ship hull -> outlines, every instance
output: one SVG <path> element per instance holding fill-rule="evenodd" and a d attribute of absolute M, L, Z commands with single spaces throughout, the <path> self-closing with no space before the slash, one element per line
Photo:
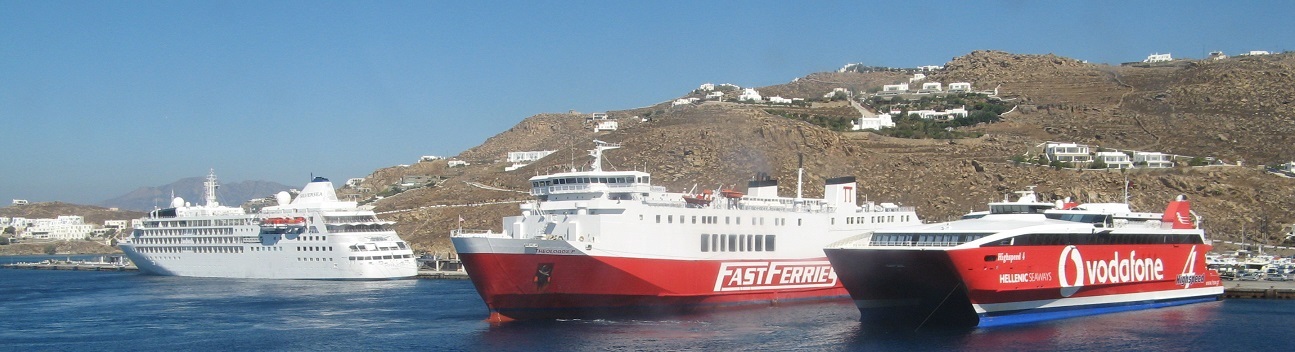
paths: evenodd
<path fill-rule="evenodd" d="M 566 241 L 531 241 L 507 239 L 454 238 L 462 262 L 473 283 L 490 310 L 490 321 L 500 321 L 565 318 L 594 318 L 685 313 L 725 307 L 780 304 L 845 299 L 847 295 L 825 257 L 787 258 L 772 260 L 698 260 L 631 257 L 589 254 L 568 245 Z"/>
<path fill-rule="evenodd" d="M 240 251 L 229 253 L 196 253 L 186 250 L 175 253 L 142 253 L 132 245 L 121 245 L 121 249 L 143 274 L 166 276 L 204 277 L 219 278 L 350 280 L 384 280 L 412 278 L 417 275 L 417 264 L 411 254 L 408 258 L 357 261 L 351 260 L 347 253 L 314 252 L 297 254 L 280 252 L 253 252 L 249 246 Z"/>
<path fill-rule="evenodd" d="M 860 311 L 861 322 L 912 327 L 936 326 L 981 327 L 1025 323 L 1089 315 L 1144 309 L 1217 300 L 1223 291 L 1218 273 L 1205 268 L 1204 257 L 1209 245 L 1181 245 L 987 247 L 952 249 L 831 248 L 825 251 Z"/>

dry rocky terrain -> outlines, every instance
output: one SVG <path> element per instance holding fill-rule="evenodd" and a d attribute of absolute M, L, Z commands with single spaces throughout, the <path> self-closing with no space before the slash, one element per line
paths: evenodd
<path fill-rule="evenodd" d="M 585 166 L 593 139 L 623 143 L 625 147 L 607 153 L 608 168 L 648 170 L 656 183 L 677 191 L 739 185 L 761 171 L 780 179 L 780 193 L 794 195 L 798 155 L 804 155 L 806 196 L 821 196 L 824 178 L 847 175 L 858 176 L 861 199 L 915 206 L 922 219 L 941 222 L 980 209 L 1012 192 L 1036 185 L 1045 199 L 1073 198 L 1080 201 L 1120 201 L 1126 177 L 1131 182 L 1130 203 L 1136 211 L 1160 211 L 1173 196 L 1185 194 L 1202 217 L 1209 237 L 1238 241 L 1244 228 L 1248 240 L 1280 244 L 1287 226 L 1295 222 L 1295 180 L 1263 172 L 1256 164 L 1281 162 L 1295 157 L 1289 137 L 1295 130 L 1289 103 L 1295 83 L 1291 76 L 1295 56 L 1283 55 L 1186 62 L 1154 67 L 1096 65 L 1052 55 L 1023 55 L 981 50 L 950 61 L 944 70 L 930 75 L 933 82 L 971 81 L 977 90 L 999 88 L 1000 97 L 1019 107 L 998 123 L 969 127 L 986 134 L 981 138 L 954 140 L 915 140 L 886 137 L 867 132 L 839 132 L 770 114 L 764 106 L 711 102 L 671 107 L 665 104 L 636 110 L 608 112 L 622 122 L 619 131 L 594 133 L 586 124 L 587 114 L 539 114 L 459 155 L 473 165 L 444 169 L 444 161 L 376 172 L 377 179 L 390 180 L 398 174 L 422 173 L 449 177 L 437 186 L 411 190 L 377 201 L 378 211 L 399 222 L 399 231 L 419 249 L 434 252 L 451 252 L 447 237 L 462 216 L 466 228 L 501 230 L 500 218 L 518 213 L 516 201 L 528 200 L 528 177 Z M 1109 148 L 1130 149 L 1219 158 L 1234 165 L 1117 171 L 1056 169 L 1008 161 L 1014 156 L 1038 152 L 1034 147 L 1046 141 L 1076 142 Z M 907 79 L 893 72 L 817 73 L 784 85 L 758 88 L 763 94 L 816 99 L 838 86 L 863 91 Z M 554 154 L 519 170 L 504 172 L 507 151 L 556 150 Z M 469 182 L 518 192 L 478 188 Z M 631 117 L 651 117 L 646 123 Z"/>

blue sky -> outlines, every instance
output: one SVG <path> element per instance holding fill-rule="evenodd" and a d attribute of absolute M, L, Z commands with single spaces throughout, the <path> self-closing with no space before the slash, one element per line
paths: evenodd
<path fill-rule="evenodd" d="M 266 180 L 301 187 L 312 173 L 338 180 L 365 176 L 377 168 L 415 162 L 420 155 L 455 155 L 539 112 L 591 112 L 639 107 L 678 97 L 706 82 L 759 86 L 779 84 L 810 73 L 834 70 L 847 63 L 902 67 L 939 64 L 979 48 L 1064 56 L 1105 63 L 1136 61 L 1156 52 L 1198 58 L 1210 51 L 1293 50 L 1292 2 L 1141 1 L 1079 2 L 1028 1 L 728 2 L 662 1 L 646 2 L 294 1 L 0 1 L 0 199 L 94 203 L 146 186 L 156 186 L 215 170 L 224 182 Z"/>

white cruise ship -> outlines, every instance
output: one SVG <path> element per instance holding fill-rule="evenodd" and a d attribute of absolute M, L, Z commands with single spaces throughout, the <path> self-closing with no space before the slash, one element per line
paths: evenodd
<path fill-rule="evenodd" d="M 418 271 L 412 249 L 394 232 L 394 222 L 378 220 L 370 207 L 359 207 L 356 202 L 338 201 L 331 182 L 325 178 L 315 177 L 294 200 L 286 191 L 277 195 L 278 205 L 266 207 L 256 214 L 249 214 L 239 207 L 221 206 L 216 199 L 216 179 L 214 173 L 209 175 L 205 184 L 205 205 L 191 205 L 176 197 L 169 208 L 154 210 L 137 224 L 132 234 L 117 245 L 141 271 L 148 274 L 205 277 L 287 279 L 396 279 L 414 277 Z"/>

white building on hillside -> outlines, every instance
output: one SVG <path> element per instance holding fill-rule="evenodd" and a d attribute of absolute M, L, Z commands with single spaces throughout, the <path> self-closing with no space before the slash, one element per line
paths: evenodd
<path fill-rule="evenodd" d="M 933 65 L 930 65 L 926 66 L 919 66 L 918 69 L 923 70 L 921 71 L 928 72 L 941 70 L 944 68 L 943 66 Z"/>
<path fill-rule="evenodd" d="M 1108 151 L 1096 153 L 1095 159 L 1104 162 L 1108 169 L 1121 169 L 1132 168 L 1132 162 L 1127 154 L 1120 152 L 1115 152 Z"/>
<path fill-rule="evenodd" d="M 554 150 L 542 150 L 540 151 L 532 151 L 510 152 L 508 154 L 508 161 L 513 163 L 524 162 L 531 162 L 539 160 L 555 152 Z"/>
<path fill-rule="evenodd" d="M 862 117 L 856 120 L 852 120 L 852 126 L 851 130 L 879 130 L 882 128 L 894 127 L 895 125 L 890 114 L 886 114 L 882 113 L 874 117 Z"/>
<path fill-rule="evenodd" d="M 948 87 L 948 92 L 971 92 L 972 88 L 971 84 L 967 82 L 957 82 L 953 83 L 950 83 Z"/>
<path fill-rule="evenodd" d="M 419 162 L 427 162 L 439 160 L 444 159 L 444 157 L 432 155 L 426 155 L 420 157 Z"/>
<path fill-rule="evenodd" d="M 711 83 L 707 83 L 700 85 L 699 90 L 708 91 L 712 91 L 715 89 L 715 85 Z"/>
<path fill-rule="evenodd" d="M 50 240 L 77 240 L 84 239 L 92 233 L 93 225 L 85 224 L 82 216 L 67 215 L 65 216 L 59 216 L 55 219 L 31 219 L 31 227 L 27 227 L 22 237 L 31 239 Z"/>
<path fill-rule="evenodd" d="M 1165 54 L 1160 54 L 1157 53 L 1149 55 L 1143 62 L 1146 63 L 1165 62 L 1172 61 L 1171 54 L 1167 53 Z"/>
<path fill-rule="evenodd" d="M 909 79 L 909 83 L 912 83 L 921 81 L 925 79 L 926 75 L 920 73 L 916 73 Z"/>
<path fill-rule="evenodd" d="M 1135 151 L 1133 157 L 1133 164 L 1143 164 L 1149 168 L 1170 168 L 1174 167 L 1174 163 L 1171 159 L 1170 156 L 1159 152 L 1145 152 Z"/>
<path fill-rule="evenodd" d="M 1250 52 L 1240 54 L 1237 56 L 1251 56 L 1266 55 L 1270 55 L 1270 52 L 1266 51 L 1248 51 Z"/>
<path fill-rule="evenodd" d="M 935 92 L 942 92 L 942 84 L 938 82 L 929 82 L 927 83 L 923 83 L 920 92 L 928 93 Z"/>
<path fill-rule="evenodd" d="M 470 165 L 468 162 L 461 160 L 450 160 L 446 163 L 448 167 L 458 167 Z"/>
<path fill-rule="evenodd" d="M 902 84 L 883 85 L 882 93 L 906 93 L 909 89 L 909 85 L 906 83 L 900 83 Z"/>
<path fill-rule="evenodd" d="M 25 205 L 29 204 L 28 200 L 22 199 L 12 199 L 12 205 Z"/>
<path fill-rule="evenodd" d="M 1089 147 L 1085 145 L 1081 145 L 1073 143 L 1046 143 L 1044 151 L 1049 161 L 1054 161 L 1078 163 L 1086 163 L 1092 161 Z"/>
<path fill-rule="evenodd" d="M 784 98 L 783 98 L 779 96 L 774 96 L 769 98 L 769 102 L 773 104 L 792 104 L 792 99 Z"/>
<path fill-rule="evenodd" d="M 724 95 L 724 93 L 719 91 L 714 91 L 707 94 L 706 97 L 707 100 L 721 100 Z"/>
<path fill-rule="evenodd" d="M 757 90 L 752 88 L 746 88 L 738 98 L 739 101 L 759 102 L 763 100 L 763 98 Z"/>
<path fill-rule="evenodd" d="M 618 129 L 618 121 L 612 120 L 597 122 L 593 127 L 593 132 L 608 131 L 614 131 Z"/>

